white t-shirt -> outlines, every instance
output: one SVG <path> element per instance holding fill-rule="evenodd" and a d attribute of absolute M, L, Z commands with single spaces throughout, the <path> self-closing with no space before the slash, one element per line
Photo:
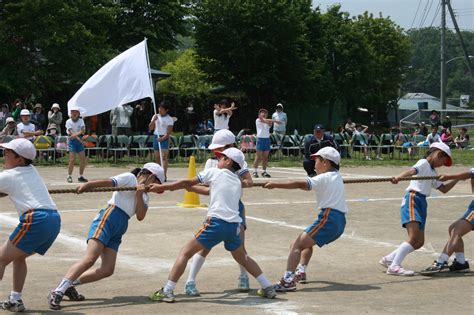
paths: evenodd
<path fill-rule="evenodd" d="M 281 132 L 285 132 L 286 130 L 287 118 L 287 114 L 283 112 L 284 111 L 278 112 L 277 111 L 272 114 L 272 118 L 273 120 L 281 122 L 280 124 L 274 123 L 273 124 L 273 130 L 276 131 Z"/>
<path fill-rule="evenodd" d="M 68 135 L 73 134 L 71 133 L 76 133 L 82 130 L 82 128 L 85 128 L 85 124 L 82 118 L 80 118 L 76 121 L 71 120 L 73 119 L 68 119 L 66 122 L 66 130 Z"/>
<path fill-rule="evenodd" d="M 157 114 L 158 118 L 155 122 L 155 127 L 154 134 L 160 136 L 166 135 L 169 126 L 173 126 L 174 122 L 170 115 L 162 116 L 159 114 Z"/>
<path fill-rule="evenodd" d="M 131 217 L 135 215 L 136 209 L 136 203 L 135 191 L 115 191 L 112 196 L 108 203 L 109 204 L 117 206 L 125 212 Z M 129 172 L 110 177 L 116 187 L 137 186 L 138 183 L 135 175 Z M 143 200 L 146 207 L 148 207 L 148 194 L 144 192 L 143 196 Z"/>
<path fill-rule="evenodd" d="M 5 170 L 0 173 L 0 192 L 7 193 L 10 199 L 14 204 L 19 216 L 20 216 L 30 209 L 42 209 L 57 210 L 57 206 L 52 199 L 40 175 L 34 166 L 30 165 L 28 166 L 23 166 Z"/>
<path fill-rule="evenodd" d="M 436 180 L 411 180 L 409 185 L 406 191 L 415 191 L 420 193 L 426 196 L 430 196 L 431 192 L 431 188 L 437 189 L 444 184 L 440 181 Z M 417 171 L 416 176 L 436 176 L 438 175 L 435 169 L 434 170 L 426 159 L 421 159 L 412 167 Z"/>
<path fill-rule="evenodd" d="M 208 210 L 208 216 L 213 217 L 232 223 L 241 223 L 242 220 L 239 215 L 239 203 L 242 193 L 241 181 L 237 175 L 226 169 L 211 168 L 201 172 L 197 176 L 200 183 L 209 184 L 210 190 L 210 204 Z"/>
<path fill-rule="evenodd" d="M 35 132 L 35 126 L 33 123 L 23 124 L 21 121 L 17 126 L 18 137 L 25 138 L 24 134 L 22 133 L 27 132 Z M 31 140 L 35 137 L 28 137 L 25 139 Z"/>
<path fill-rule="evenodd" d="M 217 168 L 218 162 L 218 160 L 216 159 L 208 159 L 206 162 L 204 170 L 206 171 L 207 170 L 211 168 Z M 244 167 L 242 168 L 238 171 L 235 174 L 241 177 L 245 174 L 249 172 L 248 165 L 246 161 L 244 161 Z"/>
<path fill-rule="evenodd" d="M 439 134 L 435 134 L 434 137 L 432 133 L 431 133 L 427 135 L 426 141 L 429 142 L 431 144 L 435 142 L 442 142 L 441 138 Z"/>
<path fill-rule="evenodd" d="M 215 130 L 228 129 L 229 129 L 229 126 L 228 125 L 231 114 L 221 114 L 220 116 L 216 113 L 218 113 L 218 110 L 214 110 L 213 112 L 214 120 L 214 126 Z"/>
<path fill-rule="evenodd" d="M 271 126 L 264 122 L 260 121 L 257 117 L 256 122 L 257 138 L 270 138 L 270 128 Z"/>
<path fill-rule="evenodd" d="M 307 178 L 308 186 L 311 190 L 316 190 L 316 195 L 317 209 L 321 209 L 330 208 L 337 210 L 344 213 L 348 213 L 349 210 L 346 203 L 344 184 L 340 172 L 336 171 L 330 171 L 316 176 Z"/>

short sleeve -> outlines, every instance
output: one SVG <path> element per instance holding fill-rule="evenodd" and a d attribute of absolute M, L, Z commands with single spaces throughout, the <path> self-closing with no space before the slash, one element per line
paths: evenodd
<path fill-rule="evenodd" d="M 211 168 L 209 169 L 201 172 L 197 175 L 198 181 L 202 184 L 207 184 L 213 181 L 214 176 L 218 170 L 217 168 Z"/>
<path fill-rule="evenodd" d="M 4 172 L 0 172 L 0 192 L 7 193 L 9 193 L 12 187 L 11 188 L 12 180 L 12 176 L 10 173 L 3 171 Z"/>
<path fill-rule="evenodd" d="M 114 187 L 119 187 L 136 186 L 137 184 L 136 176 L 131 173 L 124 173 L 111 177 Z"/>
<path fill-rule="evenodd" d="M 83 119 L 80 119 L 80 124 L 79 125 L 80 129 L 85 128 L 85 124 Z"/>
<path fill-rule="evenodd" d="M 215 159 L 208 159 L 206 162 L 204 169 L 205 170 L 209 170 L 207 169 L 213 168 L 217 166 L 217 160 Z"/>
<path fill-rule="evenodd" d="M 314 190 L 318 189 L 319 186 L 323 184 L 324 178 L 323 174 L 312 177 L 307 177 L 307 181 L 309 190 Z"/>
<path fill-rule="evenodd" d="M 424 162 L 422 158 L 421 160 L 419 160 L 416 164 L 411 167 L 416 170 L 416 174 L 420 173 L 420 169 L 422 169 L 424 165 Z"/>
<path fill-rule="evenodd" d="M 174 124 L 174 123 L 173 119 L 169 116 L 168 117 L 167 126 L 173 126 Z"/>
<path fill-rule="evenodd" d="M 69 118 L 66 122 L 65 127 L 66 125 L 66 130 L 69 132 L 70 129 L 72 129 L 72 122 Z"/>

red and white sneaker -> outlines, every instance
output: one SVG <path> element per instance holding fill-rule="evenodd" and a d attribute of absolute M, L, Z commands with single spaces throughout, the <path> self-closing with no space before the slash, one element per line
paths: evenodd
<path fill-rule="evenodd" d="M 401 276 L 414 276 L 414 271 L 406 270 L 400 266 L 396 266 L 394 267 L 388 267 L 386 274 L 390 275 Z"/>
<path fill-rule="evenodd" d="M 392 262 L 393 261 L 388 260 L 385 256 L 379 261 L 379 264 L 386 268 L 389 268 Z"/>
<path fill-rule="evenodd" d="M 303 284 L 307 283 L 307 277 L 305 272 L 303 271 L 297 270 L 295 274 L 295 281 L 299 283 Z"/>
<path fill-rule="evenodd" d="M 296 283 L 294 279 L 293 279 L 289 282 L 285 281 L 284 277 L 283 279 L 282 277 L 281 280 L 276 284 L 274 286 L 275 291 L 280 292 L 288 292 L 295 291 L 296 289 Z"/>

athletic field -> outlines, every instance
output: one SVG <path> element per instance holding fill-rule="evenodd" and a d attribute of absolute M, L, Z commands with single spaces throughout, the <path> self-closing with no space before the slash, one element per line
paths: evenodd
<path fill-rule="evenodd" d="M 405 278 L 386 275 L 377 261 L 406 239 L 406 232 L 400 225 L 399 208 L 407 181 L 396 185 L 388 183 L 345 185 L 350 211 L 344 236 L 335 242 L 315 251 L 307 272 L 309 283 L 299 285 L 296 292 L 280 294 L 275 301 L 256 297 L 257 281 L 251 278 L 251 293 L 240 293 L 236 290 L 239 268 L 221 244 L 215 247 L 207 259 L 197 279 L 197 285 L 202 297 L 189 298 L 183 294 L 187 270 L 176 288 L 177 303 L 169 304 L 149 301 L 147 295 L 164 285 L 169 270 L 183 245 L 201 226 L 206 213 L 205 209 L 182 208 L 175 205 L 183 200 L 183 191 L 170 192 L 150 195 L 150 208 L 145 220 L 140 222 L 132 218 L 118 255 L 117 267 L 113 276 L 96 283 L 79 286 L 78 291 L 86 296 L 85 302 L 69 302 L 66 297 L 62 304 L 64 312 L 75 314 L 149 314 L 153 313 L 236 314 L 383 313 L 440 313 L 467 314 L 473 311 L 474 273 L 432 277 L 417 276 Z M 297 190 L 264 190 L 260 188 L 244 189 L 243 201 L 246 205 L 247 221 L 246 246 L 249 253 L 260 265 L 271 282 L 277 281 L 285 270 L 289 246 L 298 234 L 316 219 L 314 193 Z M 106 205 L 111 193 L 89 193 L 81 195 L 65 194 L 53 196 L 62 215 L 62 232 L 45 257 L 36 256 L 29 259 L 29 268 L 23 296 L 26 307 L 30 312 L 41 313 L 49 311 L 46 299 L 49 290 L 55 287 L 68 268 L 84 254 L 86 246 L 85 238 L 91 222 L 100 208 Z M 404 262 L 404 268 L 418 271 L 429 266 L 438 255 L 447 239 L 447 227 L 463 214 L 472 198 L 470 182 L 461 182 L 446 196 L 436 191 L 429 200 L 425 247 L 407 256 Z M 369 167 L 342 168 L 341 172 L 344 178 L 354 178 L 395 175 L 405 168 L 393 167 Z M 3 198 L 0 207 L 0 233 L 3 242 L 17 223 L 17 214 L 8 198 Z M 73 187 L 77 184 L 65 184 L 66 169 L 39 167 L 40 172 L 50 188 Z M 271 180 L 302 179 L 305 174 L 302 168 L 270 168 Z M 89 167 L 84 175 L 90 180 L 107 178 L 133 168 L 109 168 Z M 1 285 L 0 297 L 6 298 L 10 292 L 12 268 L 10 264 Z M 474 257 L 474 232 L 464 238 L 467 259 Z M 187 170 L 171 168 L 167 177 L 172 180 L 186 177 Z M 439 173 L 466 171 L 467 167 L 440 168 Z M 201 197 L 201 203 L 208 203 L 208 197 Z M 78 179 L 76 167 L 74 179 Z"/>

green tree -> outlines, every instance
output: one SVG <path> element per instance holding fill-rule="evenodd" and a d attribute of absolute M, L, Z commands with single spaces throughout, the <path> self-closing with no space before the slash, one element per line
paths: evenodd
<path fill-rule="evenodd" d="M 185 51 L 173 62 L 166 64 L 161 70 L 172 73 L 170 78 L 160 81 L 159 86 L 159 91 L 165 93 L 184 95 L 189 96 L 207 93 L 212 86 L 205 81 L 205 75 L 197 66 L 195 53 L 193 49 L 189 49 Z"/>

